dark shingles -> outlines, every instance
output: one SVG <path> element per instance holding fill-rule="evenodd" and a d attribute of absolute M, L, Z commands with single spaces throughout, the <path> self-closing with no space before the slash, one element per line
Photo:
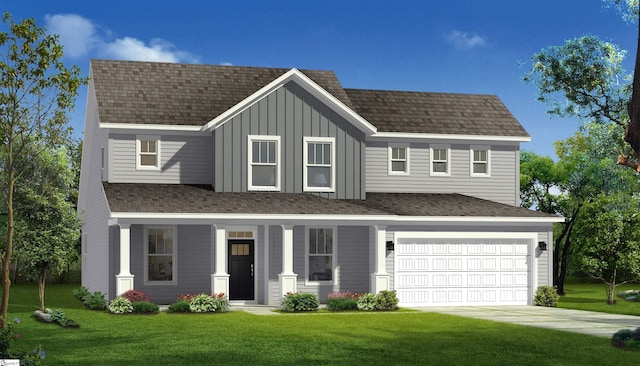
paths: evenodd
<path fill-rule="evenodd" d="M 445 134 L 507 136 L 529 137 L 529 135 L 497 96 L 491 95 L 440 93 L 377 90 L 345 89 L 355 108 L 356 112 L 378 128 L 378 132 L 391 132 Z"/>
<path fill-rule="evenodd" d="M 100 120 L 104 123 L 128 123 L 202 126 L 285 73 L 290 69 L 168 63 L 104 60 L 91 60 L 91 76 L 94 82 Z M 346 105 L 352 107 L 350 100 L 333 72 L 320 70 L 299 70 Z"/>
<path fill-rule="evenodd" d="M 298 193 L 226 192 L 214 192 L 210 186 L 130 183 L 102 183 L 111 212 L 215 214 L 246 214 L 267 215 L 271 214 L 308 215 L 357 215 L 440 216 L 497 217 L 549 218 L 551 215 L 485 200 L 457 194 L 399 193 L 367 193 L 367 200 L 347 200 L 327 199 L 315 195 Z"/>

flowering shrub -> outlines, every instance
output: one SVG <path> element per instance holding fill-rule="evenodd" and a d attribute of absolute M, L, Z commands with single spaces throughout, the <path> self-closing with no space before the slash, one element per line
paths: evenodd
<path fill-rule="evenodd" d="M 39 345 L 31 352 L 18 352 L 10 351 L 9 349 L 11 342 L 20 338 L 20 334 L 14 333 L 15 326 L 20 323 L 20 318 L 14 318 L 14 323 L 7 323 L 7 329 L 0 329 L 0 359 L 20 359 L 20 365 L 35 366 L 43 365 L 43 360 L 45 359 L 46 355 L 45 351 Z"/>
<path fill-rule="evenodd" d="M 211 295 L 214 301 L 214 307 L 216 312 L 225 312 L 229 311 L 229 301 L 227 296 L 223 293 L 219 293 L 217 294 L 213 294 Z"/>
<path fill-rule="evenodd" d="M 151 302 L 149 297 L 147 294 L 140 290 L 130 290 L 125 292 L 120 296 L 131 301 L 131 303 L 134 303 L 143 301 L 147 302 Z"/>
<path fill-rule="evenodd" d="M 122 314 L 131 313 L 133 310 L 132 302 L 128 299 L 120 296 L 113 299 L 110 303 L 108 307 L 109 311 L 114 314 Z"/>
<path fill-rule="evenodd" d="M 331 311 L 358 310 L 357 304 L 357 300 L 362 296 L 356 293 L 352 293 L 347 291 L 348 292 L 342 292 L 332 293 L 328 295 L 327 304 L 327 309 Z"/>
<path fill-rule="evenodd" d="M 360 310 L 370 311 L 371 310 L 375 310 L 375 295 L 371 293 L 367 292 L 367 293 L 361 295 L 357 300 L 357 309 Z"/>
<path fill-rule="evenodd" d="M 283 298 L 280 307 L 282 311 L 287 312 L 313 311 L 317 311 L 319 306 L 318 298 L 315 294 L 298 292 L 294 293 L 288 292 Z"/>
<path fill-rule="evenodd" d="M 214 312 L 215 308 L 214 299 L 210 296 L 206 294 L 202 293 L 192 298 L 189 302 L 189 308 L 191 312 L 197 313 L 210 312 Z"/>

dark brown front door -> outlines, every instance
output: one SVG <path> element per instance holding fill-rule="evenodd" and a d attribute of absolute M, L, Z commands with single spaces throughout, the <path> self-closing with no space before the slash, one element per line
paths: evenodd
<path fill-rule="evenodd" d="M 229 280 L 229 300 L 254 300 L 254 239 L 228 239 L 228 246 Z"/>

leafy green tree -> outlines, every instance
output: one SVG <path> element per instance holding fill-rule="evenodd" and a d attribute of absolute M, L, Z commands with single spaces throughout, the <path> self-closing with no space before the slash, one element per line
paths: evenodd
<path fill-rule="evenodd" d="M 87 81 L 80 76 L 80 71 L 78 67 L 67 68 L 61 61 L 63 50 L 56 36 L 48 35 L 43 28 L 37 26 L 34 19 L 25 19 L 17 24 L 8 12 L 3 15 L 4 32 L 0 32 L 0 120 L 0 190 L 6 207 L 6 237 L 2 260 L 2 296 L 0 304 L 1 325 L 2 329 L 7 329 L 7 316 L 10 285 L 10 264 L 13 252 L 13 242 L 15 231 L 14 195 L 17 185 L 25 184 L 21 180 L 26 169 L 17 158 L 22 155 L 38 156 L 45 150 L 52 151 L 69 142 L 71 129 L 68 125 L 67 113 L 73 109 L 78 87 Z"/>
<path fill-rule="evenodd" d="M 606 283 L 607 304 L 615 304 L 614 297 L 616 287 L 627 282 L 640 280 L 640 216 L 638 199 L 627 194 L 621 194 L 615 195 L 601 195 L 585 206 L 579 224 L 576 228 L 574 234 L 578 250 L 576 252 L 577 258 L 583 270 L 592 277 Z"/>

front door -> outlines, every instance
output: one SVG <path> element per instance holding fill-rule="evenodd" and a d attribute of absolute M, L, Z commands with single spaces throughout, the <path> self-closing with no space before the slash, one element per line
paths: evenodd
<path fill-rule="evenodd" d="M 229 282 L 229 300 L 254 300 L 254 239 L 229 239 L 228 244 Z"/>

